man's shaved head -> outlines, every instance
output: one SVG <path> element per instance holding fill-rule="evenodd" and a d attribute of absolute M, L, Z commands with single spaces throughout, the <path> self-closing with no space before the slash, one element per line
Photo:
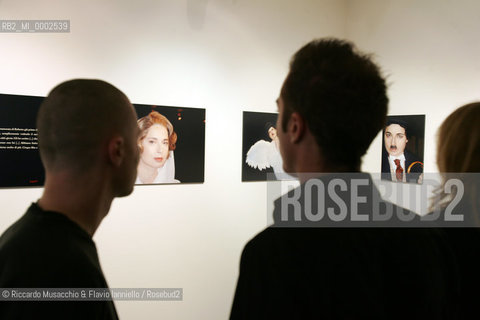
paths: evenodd
<path fill-rule="evenodd" d="M 40 108 L 37 118 L 37 124 L 40 154 L 46 171 L 64 170 L 83 170 L 89 167 L 98 157 L 100 148 L 112 135 L 117 134 L 127 138 L 132 130 L 137 130 L 135 122 L 131 120 L 136 118 L 135 113 L 126 95 L 109 83 L 99 80 L 77 79 L 64 82 L 55 87 L 44 100 Z"/>

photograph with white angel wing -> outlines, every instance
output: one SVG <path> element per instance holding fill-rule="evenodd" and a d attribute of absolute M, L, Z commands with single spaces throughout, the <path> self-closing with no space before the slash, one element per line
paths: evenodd
<path fill-rule="evenodd" d="M 266 181 L 268 173 L 273 173 L 276 180 L 289 180 L 294 178 L 284 172 L 283 167 L 283 163 L 279 149 L 279 141 L 277 135 L 277 130 L 275 126 L 277 114 L 273 113 L 244 112 L 243 123 L 243 148 L 242 181 Z"/>

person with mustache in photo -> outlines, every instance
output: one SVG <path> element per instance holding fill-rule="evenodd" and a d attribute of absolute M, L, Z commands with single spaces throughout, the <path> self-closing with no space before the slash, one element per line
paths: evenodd
<path fill-rule="evenodd" d="M 416 155 L 406 150 L 406 148 L 408 141 L 408 124 L 403 120 L 393 117 L 389 117 L 383 133 L 385 147 L 382 154 L 382 179 L 391 181 L 415 183 L 422 183 L 423 177 L 423 164 Z"/>

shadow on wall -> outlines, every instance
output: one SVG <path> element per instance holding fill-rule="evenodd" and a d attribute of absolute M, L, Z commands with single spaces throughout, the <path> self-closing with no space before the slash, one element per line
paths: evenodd
<path fill-rule="evenodd" d="M 189 25 L 192 29 L 199 30 L 203 29 L 204 24 L 205 20 L 207 6 L 208 0 L 187 0 L 187 16 Z"/>

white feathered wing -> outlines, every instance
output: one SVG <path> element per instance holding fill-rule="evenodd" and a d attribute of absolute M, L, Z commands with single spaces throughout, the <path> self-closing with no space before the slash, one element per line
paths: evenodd
<path fill-rule="evenodd" d="M 255 144 L 251 146 L 247 153 L 246 158 L 246 163 L 255 169 L 263 170 L 271 167 L 271 163 L 269 161 L 269 155 L 271 152 L 271 143 L 264 140 L 258 140 Z"/>

